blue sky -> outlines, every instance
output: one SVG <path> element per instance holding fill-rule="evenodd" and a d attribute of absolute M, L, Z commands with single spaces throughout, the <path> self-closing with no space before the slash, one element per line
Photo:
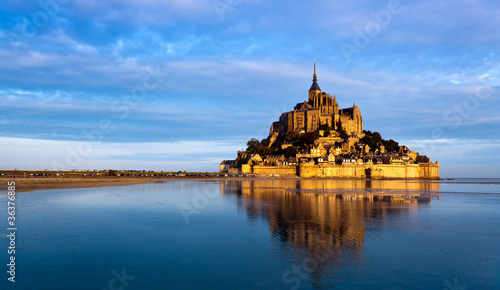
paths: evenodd
<path fill-rule="evenodd" d="M 493 1 L 348 1 L 298 1 L 222 0 L 124 1 L 68 0 L 14 1 L 6 0 L 0 9 L 0 169 L 41 169 L 95 169 L 118 168 L 166 170 L 217 170 L 221 159 L 232 159 L 251 137 L 266 138 L 272 121 L 304 99 L 311 84 L 313 59 L 317 58 L 318 82 L 322 90 L 335 95 L 341 107 L 350 107 L 354 101 L 362 111 L 365 129 L 380 132 L 385 139 L 392 138 L 441 162 L 441 175 L 445 177 L 500 177 L 500 117 L 499 112 L 500 68 L 500 3 Z"/>

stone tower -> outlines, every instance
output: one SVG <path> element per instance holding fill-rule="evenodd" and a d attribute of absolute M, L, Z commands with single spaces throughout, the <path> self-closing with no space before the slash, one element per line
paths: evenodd
<path fill-rule="evenodd" d="M 286 134 L 292 132 L 299 133 L 311 133 L 319 129 L 322 125 L 327 125 L 332 129 L 337 130 L 341 125 L 348 134 L 357 135 L 362 135 L 362 119 L 360 110 L 355 104 L 351 107 L 340 110 L 335 96 L 321 91 L 317 81 L 316 64 L 314 60 L 314 65 L 313 82 L 308 92 L 308 100 L 296 104 L 292 110 L 281 114 L 278 122 L 273 122 L 270 129 L 271 144 L 276 140 L 281 140 Z"/>
<path fill-rule="evenodd" d="M 333 114 L 338 111 L 338 105 L 336 99 L 330 95 L 324 92 L 322 92 L 317 82 L 316 63 L 314 62 L 313 82 L 309 91 L 309 96 L 308 103 L 314 108 L 318 108 L 321 114 Z M 331 122 L 327 124 L 332 125 Z"/>

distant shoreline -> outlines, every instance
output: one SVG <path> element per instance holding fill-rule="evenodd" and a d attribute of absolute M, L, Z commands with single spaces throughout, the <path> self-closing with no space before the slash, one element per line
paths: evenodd
<path fill-rule="evenodd" d="M 24 177 L 25 171 L 20 171 L 15 175 L 6 175 L 0 176 L 0 194 L 7 193 L 8 182 L 13 181 L 16 183 L 16 192 L 27 192 L 39 190 L 52 189 L 87 188 L 109 187 L 126 186 L 153 183 L 163 183 L 172 180 L 195 180 L 199 181 L 218 180 L 261 180 L 265 179 L 288 180 L 323 180 L 327 179 L 352 180 L 363 180 L 378 181 L 391 180 L 421 183 L 436 183 L 459 184 L 500 184 L 500 182 L 476 181 L 459 181 L 463 178 L 451 179 L 430 180 L 424 179 L 377 179 L 355 178 L 327 178 L 315 177 L 311 178 L 289 177 L 267 176 L 236 176 L 220 174 L 211 174 L 207 175 L 201 174 L 195 174 L 183 176 L 164 176 L 160 177 L 152 176 L 135 176 L 131 177 L 123 176 L 94 176 L 82 175 L 82 173 L 66 172 L 62 175 L 57 177 L 51 172 L 49 176 L 34 176 Z"/>
<path fill-rule="evenodd" d="M 87 188 L 125 186 L 141 184 L 156 183 L 162 183 L 168 180 L 204 180 L 244 178 L 250 178 L 253 180 L 261 178 L 267 179 L 271 177 L 257 176 L 248 176 L 223 174 L 212 172 L 168 172 L 105 170 L 97 171 L 76 170 L 72 171 L 26 170 L 0 170 L 0 194 L 8 193 L 8 182 L 13 181 L 16 183 L 16 192 L 28 192 L 37 190 L 52 189 Z"/>

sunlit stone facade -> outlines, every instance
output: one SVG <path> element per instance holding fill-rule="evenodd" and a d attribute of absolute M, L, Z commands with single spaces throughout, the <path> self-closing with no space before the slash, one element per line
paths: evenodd
<path fill-rule="evenodd" d="M 312 132 L 319 129 L 320 126 L 326 124 L 333 129 L 337 129 L 342 126 L 349 135 L 363 136 L 363 124 L 361 112 L 354 103 L 352 107 L 340 109 L 335 96 L 322 92 L 317 82 L 316 65 L 314 66 L 313 81 L 308 93 L 308 100 L 297 104 L 292 111 L 283 113 L 280 117 L 279 121 L 272 124 L 270 131 L 270 136 L 284 135 L 290 132 Z"/>

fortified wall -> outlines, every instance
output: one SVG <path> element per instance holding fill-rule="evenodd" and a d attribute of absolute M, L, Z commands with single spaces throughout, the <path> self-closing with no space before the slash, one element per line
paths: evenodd
<path fill-rule="evenodd" d="M 253 166 L 253 174 L 266 175 L 291 176 L 305 178 L 323 177 L 334 178 L 364 178 L 383 179 L 387 178 L 394 179 L 439 179 L 439 162 L 434 163 L 420 164 L 405 164 L 397 165 L 391 164 L 369 165 L 315 165 L 307 163 L 302 163 L 297 166 Z"/>

